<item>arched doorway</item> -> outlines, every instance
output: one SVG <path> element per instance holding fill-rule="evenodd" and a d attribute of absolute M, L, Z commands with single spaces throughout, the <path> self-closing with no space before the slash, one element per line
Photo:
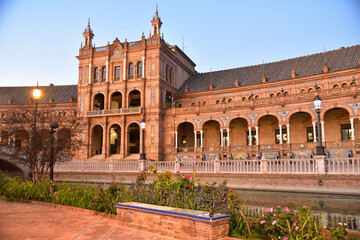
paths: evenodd
<path fill-rule="evenodd" d="M 194 147 L 195 143 L 194 136 L 194 125 L 188 122 L 184 122 L 180 124 L 179 124 L 177 128 L 177 133 L 178 131 L 177 138 L 178 148 L 185 148 Z"/>
<path fill-rule="evenodd" d="M 140 107 L 141 105 L 141 95 L 140 91 L 136 90 L 132 90 L 129 94 L 129 107 Z"/>
<path fill-rule="evenodd" d="M 140 128 L 138 124 L 134 123 L 133 123 L 129 125 L 128 130 L 128 153 L 131 154 L 137 154 L 139 153 L 140 145 Z"/>
<path fill-rule="evenodd" d="M 258 123 L 259 129 L 259 143 L 262 144 L 272 144 L 279 143 L 280 139 L 279 128 L 278 120 L 275 116 L 269 115 L 267 115 L 260 118 Z M 284 136 L 284 132 L 283 130 L 283 134 Z M 286 135 L 286 130 L 285 133 Z"/>
<path fill-rule="evenodd" d="M 122 108 L 122 94 L 119 92 L 114 92 L 111 96 L 111 104 L 110 109 L 118 109 Z"/>
<path fill-rule="evenodd" d="M 248 123 L 246 119 L 240 118 L 236 118 L 231 121 L 229 126 L 230 130 L 230 145 L 232 146 L 236 146 L 247 145 L 248 143 Z M 255 134 L 253 134 L 252 135 L 255 139 Z"/>
<path fill-rule="evenodd" d="M 8 145 L 8 141 L 9 135 L 7 131 L 1 130 L 0 133 L 1 140 L 0 145 Z"/>
<path fill-rule="evenodd" d="M 205 122 L 203 126 L 204 136 L 204 147 L 208 149 L 214 149 L 220 147 L 220 125 L 217 121 L 211 120 L 206 122 Z"/>
<path fill-rule="evenodd" d="M 327 143 L 328 142 L 335 142 L 342 141 L 351 140 L 351 134 L 352 136 L 349 114 L 347 110 L 342 108 L 334 108 L 327 111 L 326 112 L 324 116 L 324 127 L 325 133 L 323 137 Z"/>
<path fill-rule="evenodd" d="M 119 125 L 117 124 L 111 125 L 109 135 L 110 155 L 115 154 L 120 154 L 121 138 L 121 129 Z"/>
<path fill-rule="evenodd" d="M 290 131 L 291 143 L 299 143 L 314 142 L 314 134 L 311 115 L 309 113 L 303 112 L 298 112 L 291 115 L 289 121 L 290 127 Z"/>
<path fill-rule="evenodd" d="M 95 111 L 99 111 L 104 109 L 104 95 L 100 93 L 99 93 L 94 96 L 93 106 L 93 110 Z"/>
<path fill-rule="evenodd" d="M 91 154 L 92 156 L 96 155 L 100 155 L 102 154 L 103 138 L 103 129 L 101 126 L 97 125 L 93 128 L 92 133 L 92 145 L 91 143 L 92 149 Z"/>

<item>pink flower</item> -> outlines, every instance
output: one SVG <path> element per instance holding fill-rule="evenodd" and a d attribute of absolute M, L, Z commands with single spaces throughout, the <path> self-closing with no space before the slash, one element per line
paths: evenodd
<path fill-rule="evenodd" d="M 168 174 L 168 177 L 171 177 L 171 174 Z"/>
<path fill-rule="evenodd" d="M 50 192 L 52 192 L 52 190 L 54 189 L 50 188 Z"/>
<path fill-rule="evenodd" d="M 347 226 L 347 223 L 343 223 L 344 226 Z"/>
<path fill-rule="evenodd" d="M 295 229 L 298 230 L 299 228 L 297 225 Z"/>
<path fill-rule="evenodd" d="M 269 212 L 267 213 L 273 212 L 273 208 L 268 208 L 267 207 L 266 212 Z"/>
<path fill-rule="evenodd" d="M 286 237 L 284 237 L 283 240 L 288 240 L 288 238 Z"/>
<path fill-rule="evenodd" d="M 179 171 L 175 172 L 178 174 L 181 172 Z"/>
<path fill-rule="evenodd" d="M 54 184 L 53 182 L 52 186 L 56 185 Z"/>
<path fill-rule="evenodd" d="M 291 225 L 295 227 L 296 227 L 297 223 L 297 220 L 295 220 L 295 222 Z"/>
<path fill-rule="evenodd" d="M 275 225 L 277 221 L 275 219 L 272 223 L 272 225 Z"/>
<path fill-rule="evenodd" d="M 288 207 L 285 207 L 284 210 L 289 213 L 290 211 Z"/>
<path fill-rule="evenodd" d="M 184 178 L 189 179 L 190 177 L 187 173 L 186 175 L 185 173 Z"/>
<path fill-rule="evenodd" d="M 283 215 L 280 213 L 279 216 L 280 217 Z"/>
<path fill-rule="evenodd" d="M 190 189 L 191 189 L 191 186 L 187 187 Z"/>
<path fill-rule="evenodd" d="M 261 220 L 260 223 L 260 224 L 264 224 L 266 221 L 265 220 Z"/>
<path fill-rule="evenodd" d="M 340 223 L 337 224 L 341 226 L 342 226 L 342 225 L 341 221 Z"/>
<path fill-rule="evenodd" d="M 277 208 L 281 208 L 281 206 L 279 205 L 277 205 Z"/>

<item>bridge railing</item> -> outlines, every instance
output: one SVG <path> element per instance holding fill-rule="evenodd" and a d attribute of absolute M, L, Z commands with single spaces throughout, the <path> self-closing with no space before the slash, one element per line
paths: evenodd
<path fill-rule="evenodd" d="M 80 171 L 87 172 L 138 172 L 144 169 L 156 168 L 158 172 L 166 171 L 187 173 L 191 172 L 206 173 L 227 173 L 231 174 L 244 173 L 269 174 L 360 174 L 360 158 L 343 158 L 341 159 L 330 158 L 326 159 L 273 159 L 251 160 L 226 160 L 204 161 L 168 161 L 164 162 L 144 161 L 92 162 L 88 162 L 84 160 L 80 161 L 62 162 L 57 163 L 55 167 L 55 171 L 60 172 L 76 172 Z"/>

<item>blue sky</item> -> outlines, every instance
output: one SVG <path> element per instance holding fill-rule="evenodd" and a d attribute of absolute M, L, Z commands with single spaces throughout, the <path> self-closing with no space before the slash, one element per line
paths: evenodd
<path fill-rule="evenodd" d="M 360 1 L 356 0 L 247 0 L 216 0 L 199 1 L 190 0 L 172 1 L 167 0 L 98 1 L 92 0 L 82 1 L 64 0 L 60 1 L 38 0 L 0 0 L 0 86 L 22 86 L 41 85 L 61 85 L 78 84 L 78 62 L 75 57 L 83 40 L 82 34 L 87 24 L 87 18 L 91 17 L 91 26 L 95 34 L 94 43 L 98 46 L 102 46 L 118 37 L 120 41 L 135 41 L 140 39 L 143 31 L 148 38 L 151 27 L 150 21 L 154 15 L 156 3 L 158 4 L 159 14 L 163 22 L 162 31 L 168 43 L 178 45 L 181 49 L 184 41 L 185 53 L 197 64 L 196 71 L 206 72 L 259 64 L 276 61 L 322 52 L 324 48 L 331 50 L 360 44 Z"/>

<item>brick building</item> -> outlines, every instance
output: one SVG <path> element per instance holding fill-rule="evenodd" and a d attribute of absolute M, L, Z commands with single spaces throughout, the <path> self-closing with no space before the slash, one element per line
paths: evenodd
<path fill-rule="evenodd" d="M 161 35 L 161 20 L 157 10 L 152 20 L 152 34 L 146 38 L 143 34 L 140 40 L 132 42 L 116 40 L 101 47 L 94 47 L 93 42 L 94 33 L 89 23 L 83 34 L 84 43 L 79 50 L 79 80 L 77 85 L 40 87 L 44 92 L 38 107 L 58 112 L 65 106 L 77 104 L 77 116 L 84 121 L 83 130 L 80 136 L 86 144 L 78 156 L 79 159 L 98 160 L 109 160 L 138 159 L 143 143 L 147 159 L 171 161 L 178 157 L 183 160 L 211 160 L 218 156 L 222 159 L 257 159 L 262 153 L 268 158 L 311 158 L 314 152 L 318 137 L 313 99 L 317 93 L 323 100 L 320 119 L 323 144 L 328 154 L 333 157 L 346 157 L 352 155 L 360 155 L 359 108 L 360 102 L 357 98 L 359 90 L 360 64 L 360 45 L 335 50 L 271 63 L 206 73 L 198 73 L 195 69 L 195 64 L 178 46 L 168 44 Z M 6 117 L 6 110 L 26 104 L 31 105 L 30 88 L 22 87 L 0 88 L 0 109 L 2 117 Z M 1 126 L 0 142 L 7 144 L 15 143 L 16 139 L 9 141 L 7 126 Z M 144 141 L 140 123 L 143 119 L 146 123 Z"/>

